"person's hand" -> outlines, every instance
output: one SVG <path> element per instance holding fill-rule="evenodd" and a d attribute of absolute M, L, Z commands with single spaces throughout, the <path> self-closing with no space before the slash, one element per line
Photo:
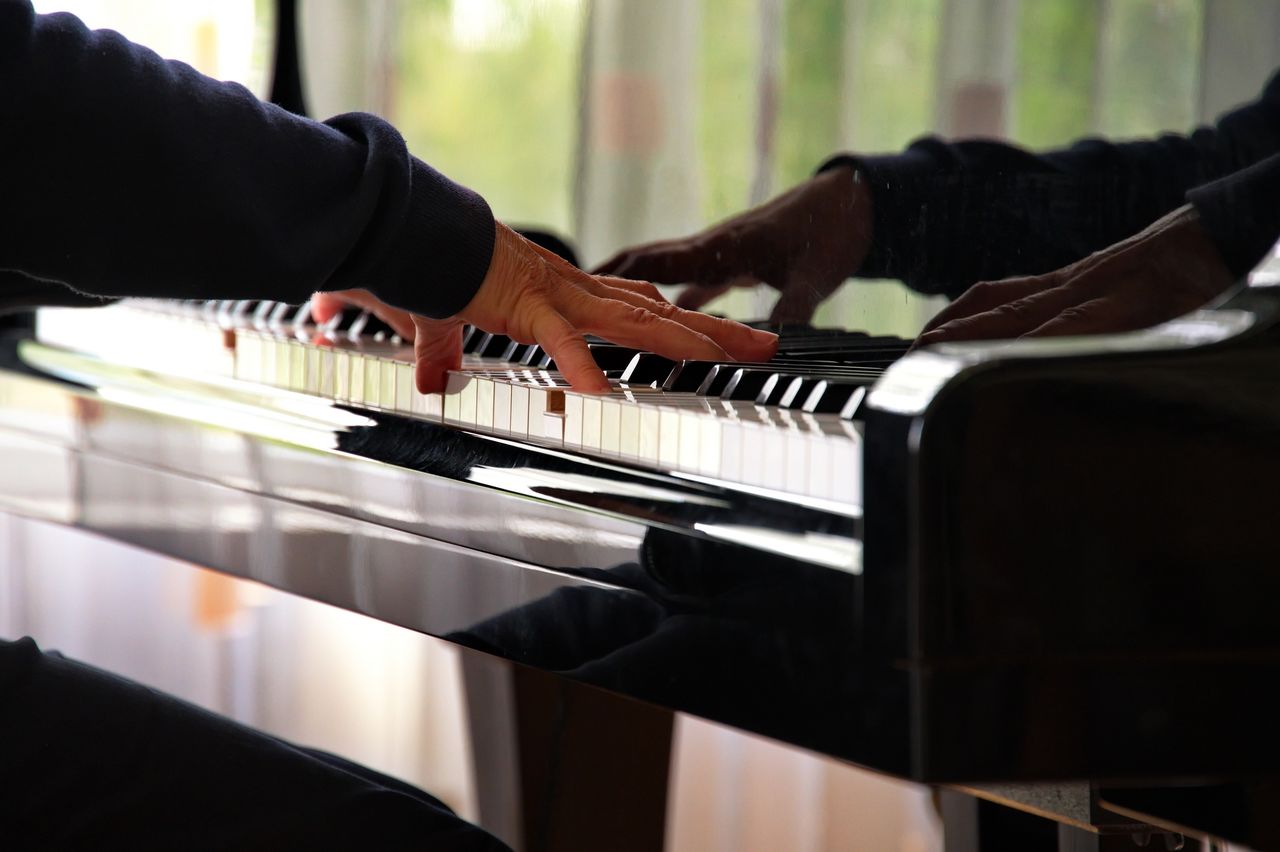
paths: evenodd
<path fill-rule="evenodd" d="M 674 359 L 767 360 L 777 349 L 777 336 L 738 323 L 680 309 L 665 301 L 653 284 L 586 274 L 552 253 L 534 245 L 499 222 L 490 267 L 476 295 L 455 317 L 439 320 L 413 315 L 382 304 L 366 291 L 343 291 L 337 294 L 317 294 L 312 303 L 313 316 L 322 323 L 343 300 L 369 308 L 399 332 L 406 317 L 413 327 L 401 336 L 414 341 L 416 385 L 421 393 L 440 392 L 446 387 L 447 371 L 461 367 L 463 325 L 468 322 L 486 331 L 504 334 L 521 343 L 539 343 L 555 361 L 557 368 L 579 391 L 604 392 L 610 388 L 602 372 L 595 364 L 583 336 L 588 333 Z"/>
<path fill-rule="evenodd" d="M 770 318 L 777 322 L 808 322 L 818 305 L 858 270 L 867 252 L 871 235 L 871 199 L 869 189 L 850 166 L 827 170 L 772 200 L 695 235 L 625 249 L 597 268 L 594 272 L 669 284 L 690 284 L 677 299 L 678 306 L 696 310 L 734 286 L 752 286 L 763 281 L 781 292 Z"/>
<path fill-rule="evenodd" d="M 1228 288 L 1235 281 L 1199 223 L 1197 212 L 1189 205 L 1172 212 L 1138 234 L 1068 266 L 1046 274 L 976 284 L 926 324 L 915 345 L 919 347 L 947 341 L 1059 335 L 1082 335 L 1135 330 L 1167 321 L 1201 307 Z"/>

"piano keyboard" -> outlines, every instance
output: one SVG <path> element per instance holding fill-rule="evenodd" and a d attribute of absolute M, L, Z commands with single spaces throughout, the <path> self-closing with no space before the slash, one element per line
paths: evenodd
<path fill-rule="evenodd" d="M 573 392 L 542 348 L 470 328 L 465 331 L 463 369 L 450 373 L 445 394 L 418 394 L 413 379 L 413 350 L 373 316 L 353 308 L 322 328 L 311 323 L 308 309 L 267 302 L 171 302 L 128 300 L 98 309 L 45 309 L 39 313 L 37 335 L 42 342 L 153 370 L 231 378 L 433 422 L 669 472 L 845 504 L 861 505 L 861 403 L 872 384 L 910 345 L 903 339 L 824 329 L 784 329 L 776 358 L 767 364 L 674 361 L 601 341 L 590 341 L 592 352 L 614 389 L 606 396 Z"/>

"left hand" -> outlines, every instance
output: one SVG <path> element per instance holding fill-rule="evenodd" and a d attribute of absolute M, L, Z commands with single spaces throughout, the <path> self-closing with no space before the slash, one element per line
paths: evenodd
<path fill-rule="evenodd" d="M 1200 225 L 1196 210 L 1188 205 L 1175 210 L 1136 235 L 1067 266 L 1046 274 L 976 284 L 926 324 L 915 345 L 919 347 L 948 341 L 1062 335 L 1082 335 L 1126 331 L 1152 326 L 1198 309 L 1232 285 L 1234 279 Z"/>

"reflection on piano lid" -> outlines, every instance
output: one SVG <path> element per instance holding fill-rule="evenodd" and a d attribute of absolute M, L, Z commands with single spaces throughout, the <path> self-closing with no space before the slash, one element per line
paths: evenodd
<path fill-rule="evenodd" d="M 373 409 L 743 487 L 783 492 L 853 508 L 860 504 L 861 406 L 867 390 L 910 345 L 898 338 L 807 327 L 782 327 L 779 354 L 767 364 L 668 361 L 648 353 L 592 339 L 589 347 L 614 388 L 607 396 L 572 392 L 541 348 L 468 327 L 464 336 L 464 366 L 449 376 L 447 393 L 424 395 L 415 390 L 411 347 L 369 313 L 349 309 L 319 328 L 312 323 L 308 310 L 262 302 L 170 302 L 130 300 L 89 313 L 70 310 L 41 311 L 38 335 L 42 341 L 120 362 L 155 367 L 157 352 L 164 352 L 165 370 L 194 374 L 211 374 L 278 387 L 361 408 Z"/>

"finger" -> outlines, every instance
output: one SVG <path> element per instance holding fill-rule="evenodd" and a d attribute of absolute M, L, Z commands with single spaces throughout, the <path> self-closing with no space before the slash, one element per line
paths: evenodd
<path fill-rule="evenodd" d="M 541 302 L 528 312 L 528 325 L 533 337 L 553 359 L 557 369 L 576 390 L 594 393 L 607 393 L 610 389 L 607 379 L 593 359 L 583 336 L 570 322 L 547 303 Z"/>
<path fill-rule="evenodd" d="M 622 302 L 669 320 L 694 331 L 713 341 L 733 359 L 747 361 L 764 361 L 772 357 L 777 348 L 777 335 L 766 331 L 753 329 L 734 321 L 680 308 L 665 301 L 656 301 L 634 292 L 600 285 L 597 290 L 589 291 L 597 297 Z"/>
<path fill-rule="evenodd" d="M 918 340 L 918 346 L 954 340 L 1009 339 L 1018 337 L 1037 328 L 1066 310 L 1088 299 L 1080 290 L 1069 285 L 1064 285 L 1028 296 L 984 312 L 950 321 L 921 336 Z"/>
<path fill-rule="evenodd" d="M 695 283 L 715 285 L 746 270 L 732 268 L 737 255 L 733 253 L 724 253 L 705 244 L 688 241 L 671 242 L 632 250 L 611 265 L 600 267 L 595 273 L 665 284 Z"/>
<path fill-rule="evenodd" d="M 808 323 L 821 302 L 828 294 L 806 284 L 795 282 L 783 288 L 779 297 L 771 311 L 770 321 L 774 323 Z"/>
<path fill-rule="evenodd" d="M 328 322 L 340 313 L 348 304 L 346 300 L 336 293 L 328 292 L 317 292 L 312 295 L 310 300 L 311 316 L 316 323 L 322 325 Z"/>
<path fill-rule="evenodd" d="M 403 339 L 410 342 L 414 340 L 415 330 L 412 314 L 383 302 L 368 290 L 360 289 L 347 290 L 313 294 L 311 305 L 313 318 L 319 323 L 327 322 L 338 312 L 332 309 L 336 306 L 340 310 L 350 305 L 369 311 L 391 327 Z M 317 297 L 321 297 L 322 308 L 329 313 L 322 319 L 316 316 L 315 309 Z"/>
<path fill-rule="evenodd" d="M 596 297 L 580 291 L 575 297 L 558 306 L 566 319 L 584 332 L 597 335 L 617 344 L 639 348 L 673 359 L 729 360 L 730 356 L 719 344 L 701 333 L 649 310 L 618 300 Z"/>
<path fill-rule="evenodd" d="M 972 286 L 931 319 L 922 329 L 922 335 L 955 320 L 992 310 L 1002 305 L 1047 289 L 1057 283 L 1045 276 L 1032 276 L 1006 279 L 992 282 L 980 282 Z"/>
<path fill-rule="evenodd" d="M 462 356 L 462 323 L 454 320 L 437 320 L 414 316 L 415 332 L 414 345 L 415 367 L 415 383 L 420 393 L 441 393 L 447 388 L 448 371 L 460 369 Z"/>
<path fill-rule="evenodd" d="M 682 290 L 677 298 L 676 305 L 682 309 L 691 310 L 699 310 L 707 304 L 732 289 L 732 284 L 726 283 L 712 286 L 688 285 Z"/>
<path fill-rule="evenodd" d="M 1085 335 L 1126 331 L 1145 326 L 1128 308 L 1121 299 L 1111 296 L 1104 296 L 1068 308 L 1043 324 L 1022 336 L 1031 337 Z"/>
<path fill-rule="evenodd" d="M 628 290 L 658 302 L 670 302 L 659 288 L 651 283 L 644 281 L 639 281 L 611 276 L 593 276 L 594 280 L 606 286 L 618 289 Z"/>

